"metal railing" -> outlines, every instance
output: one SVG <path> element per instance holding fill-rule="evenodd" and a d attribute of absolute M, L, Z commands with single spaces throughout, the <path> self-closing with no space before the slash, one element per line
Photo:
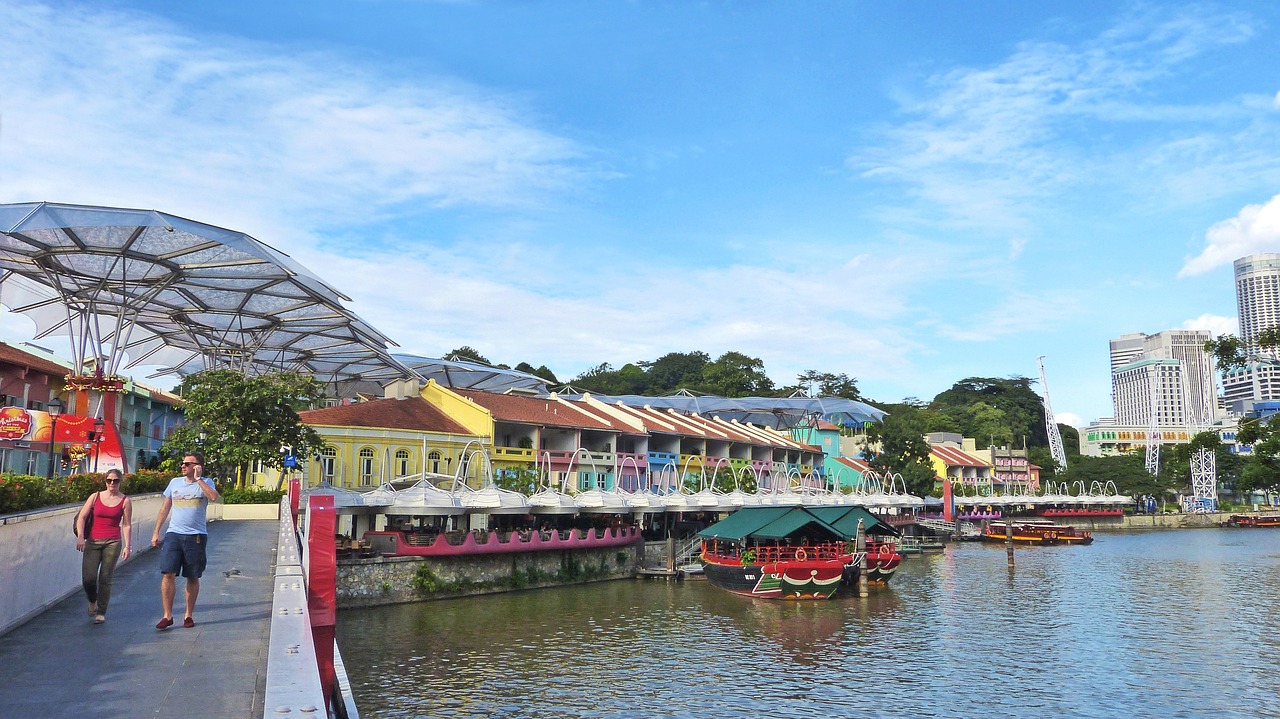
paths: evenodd
<path fill-rule="evenodd" d="M 277 550 L 264 698 L 264 718 L 329 716 L 341 719 L 360 719 L 336 642 L 333 647 L 333 661 L 335 673 L 335 690 L 330 709 L 326 713 L 326 700 L 308 605 L 306 561 L 295 526 L 290 501 L 286 498 L 281 501 Z"/>

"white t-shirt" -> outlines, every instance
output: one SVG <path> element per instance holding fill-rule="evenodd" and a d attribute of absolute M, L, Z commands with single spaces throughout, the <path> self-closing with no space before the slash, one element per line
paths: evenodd
<path fill-rule="evenodd" d="M 183 476 L 172 479 L 162 494 L 173 501 L 169 524 L 167 531 L 186 535 L 207 534 L 207 510 L 208 500 L 198 483 L 203 481 L 213 487 L 212 481 L 204 477 L 189 484 Z"/>

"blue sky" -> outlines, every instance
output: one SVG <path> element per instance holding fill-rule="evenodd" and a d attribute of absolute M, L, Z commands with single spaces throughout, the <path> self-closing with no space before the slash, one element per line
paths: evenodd
<path fill-rule="evenodd" d="M 42 200 L 158 209 L 248 233 L 288 253 L 352 297 L 351 308 L 411 353 L 434 357 L 468 344 L 498 362 L 546 364 L 565 380 L 601 361 L 617 366 L 675 351 L 740 352 L 759 357 L 779 385 L 806 369 L 850 374 L 874 400 L 929 399 L 966 376 L 1035 376 L 1043 354 L 1056 415 L 1077 426 L 1111 413 L 1107 341 L 1125 333 L 1188 327 L 1235 332 L 1233 258 L 1280 248 L 1280 11 L 1275 3 L 605 2 L 30 2 L 0 0 L 0 203 Z M 10 342 L 29 338 L 31 324 L 5 312 L 0 332 Z"/>

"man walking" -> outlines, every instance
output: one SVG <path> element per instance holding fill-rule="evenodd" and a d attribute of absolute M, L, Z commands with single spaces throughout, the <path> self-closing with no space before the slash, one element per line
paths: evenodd
<path fill-rule="evenodd" d="M 165 630 L 173 625 L 173 604 L 176 592 L 176 576 L 180 573 L 186 578 L 184 627 L 191 628 L 195 626 L 193 614 L 200 587 L 199 580 L 206 566 L 208 536 L 206 518 L 207 506 L 210 501 L 218 501 L 220 497 L 212 481 L 203 477 L 203 456 L 196 451 L 185 455 L 181 468 L 183 476 L 172 479 L 163 493 L 163 499 L 151 541 L 152 547 L 160 547 L 161 594 L 163 617 L 156 625 L 156 630 Z M 172 511 L 172 518 L 162 543 L 159 532 Z"/>

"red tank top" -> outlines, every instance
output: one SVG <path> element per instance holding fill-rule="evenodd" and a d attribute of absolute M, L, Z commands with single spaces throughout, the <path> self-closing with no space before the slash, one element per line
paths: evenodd
<path fill-rule="evenodd" d="M 125 499 L 112 508 L 101 501 L 100 494 L 95 494 L 93 509 L 93 524 L 87 538 L 91 540 L 122 539 L 121 524 L 123 518 Z"/>

